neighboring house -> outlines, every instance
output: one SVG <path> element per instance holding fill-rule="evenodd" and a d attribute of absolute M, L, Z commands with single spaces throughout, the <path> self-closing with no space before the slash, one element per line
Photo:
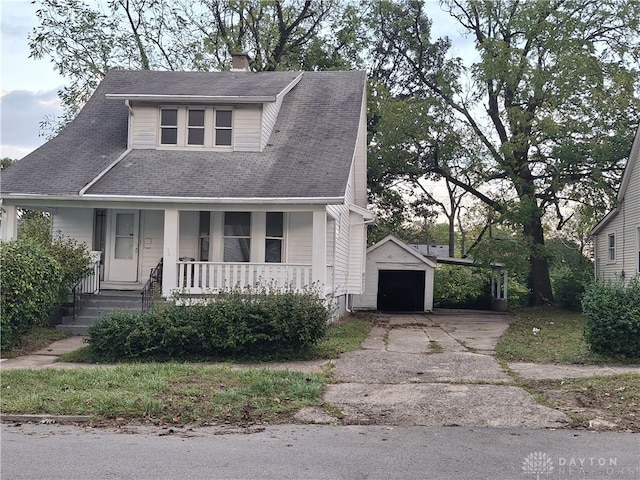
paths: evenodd
<path fill-rule="evenodd" d="M 302 288 L 314 284 L 344 312 L 349 295 L 363 293 L 367 226 L 374 218 L 366 209 L 366 73 L 359 71 L 335 72 L 248 72 L 245 64 L 228 72 L 109 71 L 79 115 L 53 139 L 2 173 L 2 239 L 16 238 L 18 207 L 51 211 L 54 231 L 78 239 L 101 256 L 101 289 L 140 290 L 154 267 L 163 260 L 162 291 L 165 298 L 177 291 L 188 294 L 212 293 L 223 287 L 254 285 L 259 281 Z"/>
<path fill-rule="evenodd" d="M 597 279 L 606 281 L 617 280 L 627 281 L 640 273 L 640 126 L 637 131 L 623 176 L 617 197 L 617 206 L 598 223 L 591 233 L 594 237 L 595 274 Z"/>

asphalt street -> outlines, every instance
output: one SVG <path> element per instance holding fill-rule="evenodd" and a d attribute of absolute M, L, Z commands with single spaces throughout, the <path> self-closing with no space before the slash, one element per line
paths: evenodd
<path fill-rule="evenodd" d="M 23 479 L 80 480 L 103 479 L 368 479 L 505 479 L 640 479 L 640 436 L 636 434 L 566 430 L 474 428 L 462 427 L 410 427 L 279 425 L 262 429 L 229 431 L 225 434 L 214 428 L 180 429 L 138 428 L 125 433 L 116 430 L 56 425 L 2 425 L 1 475 L 3 480 Z"/>

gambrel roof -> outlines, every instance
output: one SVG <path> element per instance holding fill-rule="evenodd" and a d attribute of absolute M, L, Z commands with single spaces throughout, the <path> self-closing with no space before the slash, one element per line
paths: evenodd
<path fill-rule="evenodd" d="M 91 196 L 102 197 L 186 199 L 266 199 L 270 198 L 299 199 L 339 199 L 344 197 L 355 150 L 366 79 L 366 72 L 164 72 L 111 70 L 78 116 L 53 139 L 2 173 L 2 197 L 78 199 Z M 128 128 L 128 108 L 124 99 L 180 96 L 238 103 L 274 101 L 283 91 L 284 95 L 277 120 L 267 146 L 260 152 L 195 151 L 136 149 L 127 152 Z"/>

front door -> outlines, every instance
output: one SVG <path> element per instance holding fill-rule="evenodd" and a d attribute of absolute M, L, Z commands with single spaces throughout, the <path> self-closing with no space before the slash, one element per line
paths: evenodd
<path fill-rule="evenodd" d="M 110 235 L 110 239 L 109 268 L 108 281 L 113 282 L 136 282 L 138 279 L 138 244 L 139 222 L 139 212 L 136 210 L 111 210 Z"/>

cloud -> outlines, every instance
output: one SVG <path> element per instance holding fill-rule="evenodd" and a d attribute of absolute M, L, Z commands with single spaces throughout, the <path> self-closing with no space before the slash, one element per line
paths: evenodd
<path fill-rule="evenodd" d="M 55 118 L 63 113 L 58 99 L 57 88 L 46 91 L 38 92 L 23 90 L 16 90 L 3 92 L 0 98 L 0 131 L 1 153 L 2 157 L 20 158 L 44 143 L 46 138 L 40 136 L 40 122 L 48 116 Z"/>

